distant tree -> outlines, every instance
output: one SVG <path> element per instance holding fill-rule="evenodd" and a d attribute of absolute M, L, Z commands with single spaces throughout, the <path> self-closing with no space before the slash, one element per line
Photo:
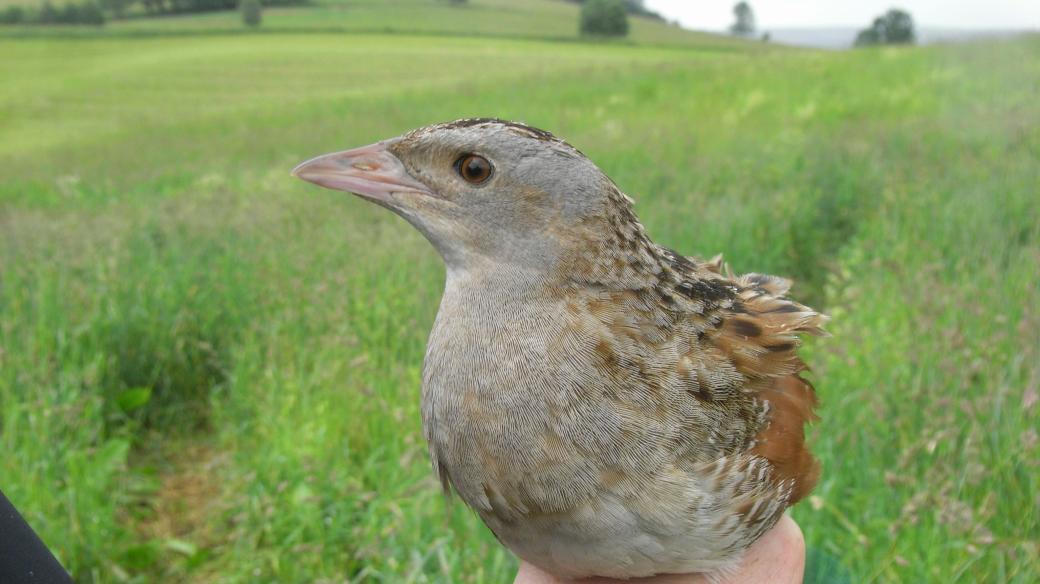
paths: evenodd
<path fill-rule="evenodd" d="M 753 12 L 750 6 L 747 2 L 741 1 L 734 6 L 733 11 L 735 19 L 734 23 L 730 28 L 731 34 L 742 36 L 750 36 L 754 34 L 755 30 L 755 20 Z"/>
<path fill-rule="evenodd" d="M 80 7 L 76 4 L 68 1 L 57 14 L 57 18 L 56 22 L 63 24 L 72 24 L 80 22 Z"/>
<path fill-rule="evenodd" d="M 767 43 L 771 42 L 771 33 L 767 31 L 762 33 L 761 37 L 761 41 L 765 43 Z"/>
<path fill-rule="evenodd" d="M 58 23 L 60 19 L 60 15 L 58 11 L 50 1 L 51 0 L 45 0 L 40 9 L 40 11 L 37 17 L 37 21 L 42 24 L 47 24 Z"/>
<path fill-rule="evenodd" d="M 262 7 L 259 0 L 241 0 L 240 9 L 243 23 L 247 26 L 252 27 L 257 27 L 261 24 L 262 18 Z"/>
<path fill-rule="evenodd" d="M 7 24 L 18 24 L 24 22 L 26 19 L 26 15 L 24 10 L 21 6 L 13 5 L 8 7 L 2 12 L 0 12 L 0 23 Z"/>
<path fill-rule="evenodd" d="M 580 33 L 584 35 L 605 36 L 613 36 L 622 37 L 627 35 L 629 28 L 625 6 L 621 0 L 586 0 L 583 4 L 580 16 Z"/>
<path fill-rule="evenodd" d="M 104 25 L 105 21 L 104 13 L 100 6 L 94 1 L 89 1 L 79 7 L 79 23 L 96 26 L 100 26 Z"/>
<path fill-rule="evenodd" d="M 645 7 L 644 0 L 624 0 L 624 5 L 627 12 L 631 14 L 662 21 L 665 21 L 664 17 L 658 13 Z"/>
<path fill-rule="evenodd" d="M 9 9 L 0 14 L 0 22 L 9 22 L 14 23 L 21 22 L 37 24 L 84 24 L 98 26 L 105 24 L 105 16 L 100 6 L 93 0 L 88 0 L 81 5 L 74 2 L 67 2 L 59 10 L 49 0 L 45 0 L 40 9 L 35 15 L 29 14 L 19 9 L 17 15 Z"/>
<path fill-rule="evenodd" d="M 873 26 L 859 31 L 854 42 L 854 46 L 858 47 L 878 45 L 881 44 L 880 23 L 880 18 L 874 20 Z"/>
<path fill-rule="evenodd" d="M 914 44 L 916 40 L 915 26 L 912 17 L 908 12 L 896 9 L 892 9 L 887 12 L 884 18 L 885 26 L 885 37 L 887 43 L 894 44 Z"/>
<path fill-rule="evenodd" d="M 627 14 L 643 17 L 660 21 L 667 24 L 670 24 L 661 14 L 646 7 L 644 0 L 621 0 Z M 565 0 L 574 4 L 583 4 L 588 0 Z"/>
<path fill-rule="evenodd" d="M 887 44 L 912 44 L 916 42 L 916 36 L 912 17 L 908 12 L 898 9 L 891 9 L 883 15 L 876 18 L 871 26 L 859 32 L 855 41 L 855 46 L 867 46 Z"/>
<path fill-rule="evenodd" d="M 113 18 L 122 18 L 125 16 L 127 8 L 132 4 L 133 0 L 101 0 L 101 7 L 110 14 Z"/>

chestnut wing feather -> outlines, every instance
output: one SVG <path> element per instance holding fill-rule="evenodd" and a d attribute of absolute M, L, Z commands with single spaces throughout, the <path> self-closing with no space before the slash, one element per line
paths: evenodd
<path fill-rule="evenodd" d="M 764 407 L 765 414 L 758 431 L 751 441 L 750 452 L 771 462 L 775 482 L 790 482 L 792 488 L 789 503 L 797 502 L 811 491 L 819 477 L 819 464 L 806 445 L 804 425 L 818 418 L 814 412 L 818 402 L 814 387 L 799 374 L 808 368 L 797 353 L 801 343 L 801 334 L 823 335 L 827 317 L 786 297 L 791 283 L 783 278 L 759 274 L 749 274 L 739 277 L 732 277 L 719 257 L 702 265 L 700 277 L 704 277 L 704 272 L 731 285 L 735 293 L 734 301 L 714 312 L 715 326 L 705 331 L 703 343 L 721 353 L 746 380 L 742 393 L 749 394 Z"/>

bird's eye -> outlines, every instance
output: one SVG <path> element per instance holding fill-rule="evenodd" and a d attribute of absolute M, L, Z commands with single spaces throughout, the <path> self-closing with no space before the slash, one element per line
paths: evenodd
<path fill-rule="evenodd" d="M 458 173 L 463 179 L 472 184 L 477 185 L 484 183 L 491 177 L 493 169 L 489 161 L 481 156 L 473 154 L 465 154 L 458 159 L 455 164 L 455 168 Z"/>

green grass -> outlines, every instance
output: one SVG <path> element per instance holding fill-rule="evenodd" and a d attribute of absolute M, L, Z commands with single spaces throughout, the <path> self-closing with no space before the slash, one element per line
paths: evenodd
<path fill-rule="evenodd" d="M 794 275 L 797 294 L 832 313 L 834 336 L 808 350 L 824 407 L 811 435 L 825 471 L 814 497 L 794 510 L 812 548 L 812 568 L 859 582 L 1033 582 L 1040 578 L 1037 384 L 1040 379 L 1040 218 L 1036 209 L 1040 139 L 1040 38 L 988 45 L 836 53 L 706 50 L 438 36 L 310 34 L 211 35 L 190 37 L 26 38 L 0 41 L 0 330 L 0 485 L 82 582 L 209 581 L 507 581 L 516 562 L 462 504 L 446 504 L 429 469 L 417 412 L 421 358 L 444 278 L 441 262 L 419 234 L 387 212 L 346 195 L 313 189 L 287 176 L 292 165 L 310 155 L 370 142 L 431 122 L 478 114 L 520 119 L 557 132 L 593 158 L 633 197 L 650 233 L 662 243 L 699 256 L 724 252 L 735 269 Z"/>

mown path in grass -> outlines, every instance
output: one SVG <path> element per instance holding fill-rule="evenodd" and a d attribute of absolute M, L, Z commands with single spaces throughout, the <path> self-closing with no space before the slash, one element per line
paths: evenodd
<path fill-rule="evenodd" d="M 439 259 L 419 235 L 391 215 L 344 195 L 308 189 L 288 178 L 288 169 L 307 156 L 380 139 L 432 121 L 482 114 L 524 120 L 559 133 L 594 159 L 630 194 L 654 239 L 691 255 L 724 252 L 735 269 L 794 275 L 797 294 L 833 313 L 835 337 L 809 348 L 824 406 L 813 436 L 826 470 L 818 492 L 795 512 L 819 561 L 860 581 L 1034 581 L 1037 577 L 1037 391 L 1040 225 L 1035 208 L 1038 138 L 1036 39 L 965 47 L 832 53 L 795 52 L 719 53 L 641 47 L 433 37 L 271 34 L 227 37 L 0 41 L 0 110 L 10 122 L 0 126 L 0 441 L 0 484 L 82 580 L 276 580 L 499 581 L 516 565 L 462 505 L 447 506 L 430 474 L 418 424 L 419 366 L 444 276 Z M 148 387 L 148 403 L 127 409 L 127 392 Z"/>

